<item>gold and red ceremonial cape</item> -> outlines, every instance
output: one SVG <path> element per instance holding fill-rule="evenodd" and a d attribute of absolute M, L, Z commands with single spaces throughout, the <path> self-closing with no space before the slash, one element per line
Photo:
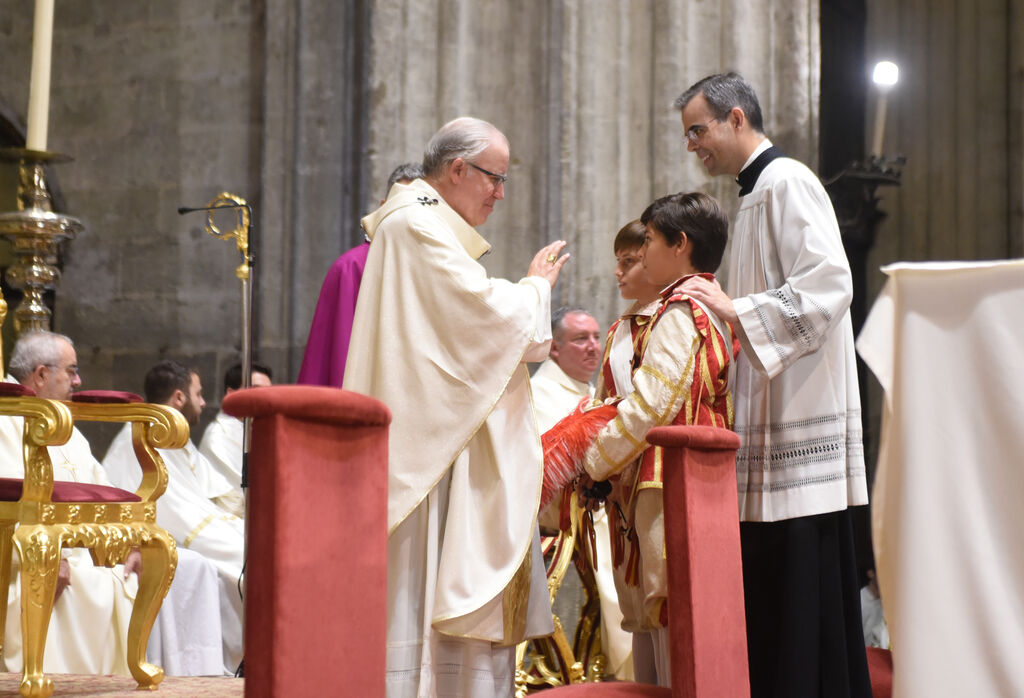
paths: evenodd
<path fill-rule="evenodd" d="M 619 405 L 619 414 L 599 435 L 587 455 L 586 468 L 593 478 L 622 474 L 614 491 L 619 507 L 609 506 L 609 516 L 615 565 L 622 564 L 627 543 L 633 554 L 630 561 L 635 565 L 636 535 L 633 529 L 633 508 L 636 493 L 643 489 L 662 487 L 662 448 L 649 446 L 643 437 L 651 427 L 669 424 L 696 424 L 732 428 L 733 411 L 729 382 L 730 365 L 740 350 L 739 343 L 727 324 L 711 317 L 704 307 L 678 289 L 687 277 L 683 277 L 662 291 L 660 304 L 649 319 L 640 315 L 622 319 L 610 328 L 598 397 L 612 398 L 624 396 Z M 626 319 L 630 322 L 633 353 L 631 359 L 632 387 L 619 385 L 613 376 L 612 346 L 618 324 Z"/>

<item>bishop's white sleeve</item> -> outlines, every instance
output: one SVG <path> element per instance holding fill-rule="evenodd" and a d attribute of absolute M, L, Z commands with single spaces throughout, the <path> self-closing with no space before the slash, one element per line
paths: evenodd
<path fill-rule="evenodd" d="M 640 367 L 633 375 L 634 389 L 627 398 L 618 403 L 618 415 L 602 429 L 584 456 L 584 467 L 589 475 L 596 480 L 603 480 L 615 474 L 637 458 L 650 445 L 643 439 L 651 428 L 671 423 L 685 404 L 693 377 L 693 365 L 700 338 L 696 330 L 689 307 L 681 303 L 677 303 L 665 311 L 654 327 Z"/>
<path fill-rule="evenodd" d="M 744 348 L 754 352 L 759 363 L 769 377 L 775 377 L 800 357 L 820 349 L 827 336 L 848 310 L 852 297 L 852 277 L 834 214 L 826 193 L 818 183 L 797 178 L 789 178 L 774 184 L 770 191 L 765 220 L 759 221 L 777 256 L 777 260 L 765 258 L 761 261 L 769 272 L 776 262 L 783 281 L 778 287 L 734 299 L 734 307 L 747 342 Z"/>
<path fill-rule="evenodd" d="M 552 335 L 551 330 L 551 285 L 546 279 L 536 276 L 527 276 L 519 281 L 519 285 L 532 288 L 536 295 L 536 308 L 533 332 L 523 358 L 523 362 L 536 362 L 545 360 L 549 354 Z"/>

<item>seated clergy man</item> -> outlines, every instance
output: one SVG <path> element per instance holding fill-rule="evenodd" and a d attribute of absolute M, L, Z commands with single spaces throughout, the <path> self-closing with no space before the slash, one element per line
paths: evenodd
<path fill-rule="evenodd" d="M 44 652 L 44 670 L 48 673 L 127 674 L 126 645 L 128 627 L 138 584 L 136 572 L 142 565 L 138 551 L 131 553 L 125 564 L 110 568 L 94 566 L 88 549 L 65 547 L 60 567 L 56 595 Z M 214 569 L 200 556 L 180 549 L 177 572 L 151 632 L 149 657 L 171 675 L 220 673 L 223 666 L 219 622 L 207 619 L 219 606 Z M 78 374 L 76 353 L 70 338 L 39 330 L 23 335 L 14 346 L 7 382 L 19 382 L 43 398 L 67 400 L 81 381 Z M 67 444 L 48 447 L 55 480 L 111 485 L 81 432 L 75 428 Z M 14 554 L 3 651 L 7 671 L 20 671 L 22 666 L 19 555 Z M 23 420 L 19 417 L 0 417 L 0 477 L 24 478 L 22 442 Z"/>
<path fill-rule="evenodd" d="M 219 506 L 234 490 L 199 453 L 190 440 L 183 449 L 158 450 L 167 467 L 169 478 L 167 490 L 157 503 L 157 523 L 169 531 L 180 547 L 200 553 L 217 567 L 221 583 L 221 615 L 225 669 L 233 674 L 241 660 L 243 603 L 237 586 L 242 570 L 244 550 L 244 520 Z M 203 406 L 202 387 L 198 374 L 176 362 L 167 360 L 159 363 L 147 372 L 144 384 L 146 401 L 177 408 L 194 428 Z M 118 486 L 130 490 L 136 489 L 141 481 L 141 472 L 134 457 L 130 426 L 125 426 L 113 440 L 103 461 L 109 478 Z"/>
<path fill-rule="evenodd" d="M 220 410 L 214 420 L 206 429 L 199 447 L 199 452 L 236 490 L 240 490 L 241 486 L 244 426 L 242 421 Z M 262 387 L 272 385 L 272 371 L 262 364 L 253 363 L 250 382 L 252 387 Z M 225 373 L 224 380 L 225 396 L 240 388 L 242 381 L 242 364 L 235 364 Z"/>
<path fill-rule="evenodd" d="M 548 358 L 542 362 L 530 379 L 532 398 L 539 431 L 544 433 L 576 408 L 581 399 L 593 397 L 594 389 L 590 382 L 600 364 L 601 337 L 598 322 L 583 308 L 562 307 L 551 313 L 552 340 Z M 559 525 L 560 500 L 555 499 L 539 513 L 540 528 L 546 535 L 555 533 Z"/>
<path fill-rule="evenodd" d="M 598 323 L 589 313 L 581 308 L 561 308 L 552 313 L 552 341 L 549 358 L 541 364 L 531 378 L 531 388 L 540 432 L 546 431 L 575 408 L 582 398 L 593 397 L 594 389 L 590 382 L 601 363 L 602 340 Z"/>

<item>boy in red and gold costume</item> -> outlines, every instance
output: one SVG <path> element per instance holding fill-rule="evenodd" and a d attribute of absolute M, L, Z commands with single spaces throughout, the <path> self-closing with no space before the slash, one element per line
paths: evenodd
<path fill-rule="evenodd" d="M 663 517 L 661 448 L 650 446 L 643 438 L 651 427 L 672 424 L 697 424 L 731 428 L 733 420 L 729 381 L 730 365 L 740 347 L 730 327 L 678 289 L 694 273 L 710 277 L 721 261 L 727 237 L 728 219 L 716 200 L 706 194 L 695 192 L 662 197 L 650 205 L 640 219 L 645 227 L 642 266 L 648 282 L 661 290 L 654 304 L 634 304 L 610 330 L 596 396 L 605 406 L 615 405 L 615 414 L 600 430 L 581 458 L 584 474 L 595 481 L 611 480 L 613 486 L 606 502 L 611 532 L 611 552 L 624 629 L 632 631 L 635 680 L 670 686 L 667 629 L 667 576 Z"/>

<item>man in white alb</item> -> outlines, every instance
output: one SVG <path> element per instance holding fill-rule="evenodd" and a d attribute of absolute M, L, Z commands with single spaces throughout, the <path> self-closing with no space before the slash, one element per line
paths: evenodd
<path fill-rule="evenodd" d="M 602 344 L 598 322 L 582 308 L 560 308 L 552 313 L 552 342 L 549 356 L 537 369 L 531 378 L 531 385 L 539 428 L 542 433 L 550 428 L 574 409 L 583 397 L 593 397 L 594 389 L 591 381 L 600 364 Z"/>
<path fill-rule="evenodd" d="M 168 530 L 180 547 L 200 553 L 217 568 L 221 584 L 221 617 L 225 672 L 234 673 L 242 659 L 242 623 L 244 608 L 238 586 L 243 567 L 244 545 L 244 520 L 234 513 L 240 505 L 241 496 L 199 453 L 190 439 L 184 448 L 174 450 L 158 449 L 167 467 L 169 478 L 167 490 L 157 503 L 157 523 Z M 180 411 L 192 427 L 196 424 L 204 404 L 199 374 L 174 361 L 165 360 L 152 367 L 145 376 L 144 387 L 146 402 L 171 406 Z M 102 462 L 110 480 L 120 487 L 134 491 L 142 478 L 135 460 L 129 427 L 125 427 L 113 440 Z"/>
<path fill-rule="evenodd" d="M 199 452 L 234 489 L 240 491 L 241 485 L 244 431 L 244 422 L 220 410 L 214 420 L 208 426 L 200 443 Z M 253 362 L 250 381 L 252 387 L 263 387 L 272 385 L 272 372 L 269 367 Z M 242 364 L 234 364 L 224 375 L 224 392 L 225 396 L 240 388 L 242 381 Z"/>
<path fill-rule="evenodd" d="M 389 697 L 450 695 L 513 696 L 515 643 L 553 632 L 536 518 L 542 482 L 542 451 L 530 397 L 527 361 L 541 361 L 548 353 L 550 334 L 550 292 L 568 255 L 559 258 L 564 242 L 551 243 L 536 255 L 519 283 L 489 277 L 477 260 L 490 246 L 473 227 L 484 223 L 503 194 L 509 168 L 509 145 L 503 134 L 486 121 L 465 117 L 447 123 L 431 139 L 424 154 L 424 177 L 407 185 L 395 184 L 386 203 L 361 221 L 371 243 L 358 298 L 343 387 L 381 399 L 394 415 L 389 432 L 387 682 Z"/>
<path fill-rule="evenodd" d="M 126 649 L 127 632 L 138 583 L 134 573 L 140 564 L 138 552 L 133 552 L 126 563 L 112 568 L 94 567 L 89 551 L 83 548 L 64 548 L 58 577 L 57 592 L 44 653 L 44 670 L 49 673 L 127 674 Z M 223 667 L 216 572 L 203 557 L 179 549 L 178 569 L 151 632 L 147 655 L 170 675 L 220 674 Z M 13 348 L 7 382 L 18 382 L 34 391 L 38 398 L 69 400 L 75 387 L 81 386 L 74 346 L 69 338 L 49 332 L 37 331 L 24 334 Z M 55 480 L 111 485 L 104 470 L 92 454 L 88 441 L 76 427 L 66 445 L 48 447 Z M 19 417 L 0 417 L 0 477 L 24 478 L 22 443 L 23 420 Z M 20 588 L 17 571 L 18 558 L 16 554 L 9 591 L 4 653 L 7 671 L 21 670 Z"/>
<path fill-rule="evenodd" d="M 859 393 L 850 312 L 852 278 L 832 205 L 818 178 L 804 165 L 783 155 L 764 135 L 762 112 L 753 88 L 735 73 L 709 76 L 693 85 L 676 100 L 689 150 L 698 156 L 710 174 L 735 176 L 740 187 L 740 206 L 734 222 L 726 292 L 715 281 L 694 277 L 682 289 L 734 326 L 742 346 L 735 373 L 735 429 L 742 440 L 737 459 L 745 599 L 752 696 L 834 697 L 871 696 L 862 634 L 850 507 L 867 503 Z"/>

